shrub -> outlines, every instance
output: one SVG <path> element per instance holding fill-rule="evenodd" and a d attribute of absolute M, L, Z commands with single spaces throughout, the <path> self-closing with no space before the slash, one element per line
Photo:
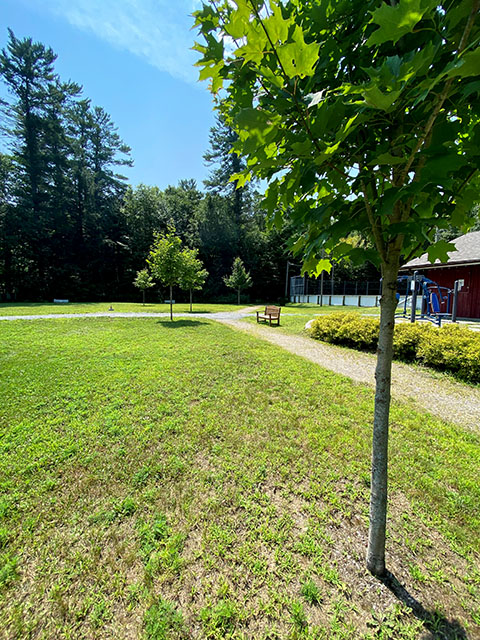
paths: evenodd
<path fill-rule="evenodd" d="M 417 361 L 427 366 L 452 373 L 462 379 L 471 382 L 480 382 L 480 334 L 458 325 L 450 325 L 440 328 L 425 324 L 401 323 L 395 326 L 394 337 L 394 357 L 406 361 Z M 376 349 L 379 330 L 379 320 L 360 316 L 354 313 L 339 312 L 326 316 L 319 317 L 313 322 L 310 332 L 312 337 L 326 342 L 348 346 L 361 350 L 372 351 Z"/>
<path fill-rule="evenodd" d="M 430 339 L 431 334 L 436 330 L 430 325 L 415 323 L 400 323 L 395 326 L 393 346 L 394 352 L 394 357 L 398 359 L 411 362 L 417 358 L 417 353 L 420 343 Z"/>
<path fill-rule="evenodd" d="M 455 325 L 449 325 L 437 331 L 432 331 L 429 335 L 429 339 L 421 341 L 417 350 L 417 359 L 424 364 L 435 368 L 452 372 L 462 379 L 472 382 L 480 382 L 480 335 L 466 328 Z"/>
<path fill-rule="evenodd" d="M 379 326 L 379 320 L 372 318 L 364 318 L 355 313 L 343 313 L 342 312 L 332 314 L 328 316 L 322 316 L 315 319 L 310 330 L 312 337 L 331 343 L 353 347 L 358 349 L 371 351 L 376 349 L 378 340 Z"/>

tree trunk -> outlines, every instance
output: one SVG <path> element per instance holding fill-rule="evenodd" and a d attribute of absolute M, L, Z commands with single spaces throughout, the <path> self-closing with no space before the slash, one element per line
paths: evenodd
<path fill-rule="evenodd" d="M 173 298 L 172 290 L 172 286 L 171 284 L 169 288 L 170 294 L 170 318 L 172 322 L 173 320 L 173 309 L 172 296 Z"/>
<path fill-rule="evenodd" d="M 190 296 L 190 313 L 192 313 L 192 289 L 189 290 Z"/>
<path fill-rule="evenodd" d="M 240 293 L 241 291 L 239 287 L 237 293 L 238 294 L 237 299 L 237 304 L 240 305 Z"/>
<path fill-rule="evenodd" d="M 144 307 L 145 305 L 145 289 L 143 289 L 142 292 L 142 303 Z"/>
<path fill-rule="evenodd" d="M 367 556 L 367 568 L 374 575 L 380 577 L 385 574 L 385 548 L 387 497 L 388 473 L 388 445 L 389 415 L 391 395 L 391 373 L 393 353 L 393 336 L 395 319 L 397 278 L 399 265 L 398 258 L 393 262 L 382 266 L 382 288 L 380 326 L 377 354 L 375 400 L 373 434 L 371 484 L 369 538 Z"/>

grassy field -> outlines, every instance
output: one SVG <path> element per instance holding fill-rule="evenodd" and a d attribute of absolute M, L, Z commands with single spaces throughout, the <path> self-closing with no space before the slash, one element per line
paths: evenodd
<path fill-rule="evenodd" d="M 370 445 L 373 392 L 255 338 L 204 319 L 115 319 L 17 321 L 0 325 L 0 636 L 6 639 L 226 639 L 347 639 L 480 638 L 480 437 L 399 404 L 393 406 L 391 446 L 391 497 L 388 538 L 388 566 L 412 596 L 416 615 L 364 569 L 368 511 Z"/>
<path fill-rule="evenodd" d="M 306 323 L 320 315 L 342 312 L 355 313 L 372 316 L 379 316 L 380 312 L 379 307 L 353 307 L 331 306 L 321 306 L 312 304 L 294 303 L 289 303 L 282 307 L 279 331 L 287 333 L 300 334 L 304 332 L 304 328 Z M 256 317 L 253 316 L 245 321 L 256 323 Z"/>
<path fill-rule="evenodd" d="M 84 313 L 107 312 L 111 304 L 115 312 L 166 313 L 170 311 L 170 306 L 166 304 L 147 303 L 143 306 L 141 302 L 137 303 L 113 302 L 95 302 L 93 303 L 71 303 L 63 304 L 41 303 L 0 303 L 0 316 L 15 315 L 30 315 Z M 237 305 L 229 304 L 194 303 L 193 304 L 193 313 L 212 313 L 222 311 L 234 311 L 242 308 Z M 188 313 L 190 308 L 188 303 L 179 303 L 173 305 L 174 313 Z"/>

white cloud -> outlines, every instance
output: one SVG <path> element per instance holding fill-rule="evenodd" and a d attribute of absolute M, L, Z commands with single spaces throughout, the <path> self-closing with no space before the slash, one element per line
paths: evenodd
<path fill-rule="evenodd" d="M 195 83 L 199 76 L 193 65 L 198 55 L 190 50 L 195 38 L 195 32 L 190 30 L 193 23 L 191 13 L 201 6 L 201 0 L 48 0 L 44 6 L 57 15 L 65 19 L 73 26 L 92 33 L 116 47 L 126 50 L 142 58 L 162 71 L 190 83 Z"/>

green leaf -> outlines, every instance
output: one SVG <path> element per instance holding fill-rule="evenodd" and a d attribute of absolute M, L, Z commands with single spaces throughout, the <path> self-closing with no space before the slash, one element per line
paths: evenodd
<path fill-rule="evenodd" d="M 395 44 L 403 36 L 410 33 L 427 12 L 436 8 L 438 4 L 438 0 L 400 0 L 396 5 L 390 5 L 385 3 L 373 12 L 371 22 L 380 26 L 370 36 L 367 41 L 367 46 L 380 45 L 391 40 Z"/>
<path fill-rule="evenodd" d="M 449 9 L 447 16 L 447 22 L 449 29 L 453 30 L 456 26 L 462 19 L 466 19 L 470 13 L 472 9 L 472 0 L 460 0 L 457 5 Z"/>
<path fill-rule="evenodd" d="M 312 276 L 319 277 L 322 272 L 330 273 L 332 268 L 332 264 L 330 260 L 324 258 L 319 260 L 314 256 L 313 256 L 305 261 L 302 266 L 302 274 L 307 273 Z"/>
<path fill-rule="evenodd" d="M 372 107 L 378 109 L 385 111 L 388 111 L 397 98 L 401 95 L 401 90 L 393 91 L 383 94 L 377 86 L 374 85 L 363 91 L 363 96 L 367 104 Z"/>
<path fill-rule="evenodd" d="M 303 37 L 303 31 L 297 24 L 295 30 L 292 36 L 293 42 L 277 47 L 277 53 L 285 72 L 289 78 L 293 78 L 297 76 L 304 77 L 313 75 L 314 71 L 314 66 L 318 59 L 319 47 L 317 43 L 306 44 Z"/>
<path fill-rule="evenodd" d="M 429 261 L 433 264 L 437 259 L 444 263 L 448 262 L 450 252 L 457 250 L 454 244 L 445 240 L 441 240 L 431 245 L 430 245 L 427 251 Z"/>
<path fill-rule="evenodd" d="M 284 19 L 282 13 L 281 6 L 271 2 L 271 7 L 273 14 L 268 18 L 264 22 L 265 27 L 268 32 L 271 39 L 274 43 L 284 43 L 288 37 L 290 27 L 294 25 L 294 19 L 292 15 L 289 19 Z"/>
<path fill-rule="evenodd" d="M 278 116 L 257 108 L 247 108 L 239 111 L 235 119 L 235 124 L 239 131 L 241 136 L 256 138 L 256 143 L 265 144 L 267 133 L 271 132 L 273 128 L 278 121 Z"/>
<path fill-rule="evenodd" d="M 467 52 L 455 62 L 453 66 L 446 75 L 447 78 L 460 76 L 461 77 L 476 76 L 480 75 L 480 48 L 478 48 L 473 51 Z"/>
<path fill-rule="evenodd" d="M 372 165 L 380 165 L 378 166 L 385 165 L 393 166 L 395 165 L 402 164 L 405 160 L 403 157 L 395 156 L 387 152 L 381 154 L 375 158 L 369 163 Z"/>
<path fill-rule="evenodd" d="M 234 51 L 234 55 L 238 58 L 243 58 L 245 62 L 252 62 L 256 65 L 260 65 L 266 53 L 271 51 L 271 47 L 263 30 L 257 23 L 248 23 L 248 29 L 245 35 L 246 43 Z"/>
<path fill-rule="evenodd" d="M 233 39 L 241 39 L 245 34 L 248 27 L 251 10 L 249 6 L 245 3 L 238 3 L 238 9 L 232 12 L 229 21 L 225 25 L 225 30 Z"/>
<path fill-rule="evenodd" d="M 246 183 L 251 181 L 252 177 L 252 173 L 249 171 L 241 172 L 232 174 L 229 179 L 229 182 L 236 182 L 235 188 L 238 189 L 244 187 Z"/>

